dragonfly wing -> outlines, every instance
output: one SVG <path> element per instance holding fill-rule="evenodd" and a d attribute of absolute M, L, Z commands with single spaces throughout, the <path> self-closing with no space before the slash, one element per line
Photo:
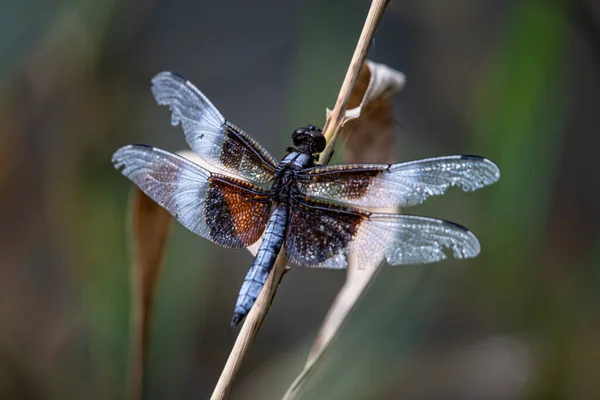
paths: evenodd
<path fill-rule="evenodd" d="M 164 208 L 189 230 L 224 247 L 242 248 L 256 242 L 262 234 L 270 213 L 270 204 L 268 191 L 243 181 L 223 175 L 215 174 L 179 156 L 150 146 L 140 145 L 130 145 L 117 150 L 112 157 L 116 168 L 122 168 L 122 173 L 131 180 L 147 195 Z"/>

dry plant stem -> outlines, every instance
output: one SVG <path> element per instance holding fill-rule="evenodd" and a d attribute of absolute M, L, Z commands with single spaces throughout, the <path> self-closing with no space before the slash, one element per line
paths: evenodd
<path fill-rule="evenodd" d="M 286 257 L 281 252 L 269 276 L 265 285 L 261 291 L 256 302 L 247 316 L 210 400 L 219 400 L 226 399 L 231 389 L 235 378 L 254 338 L 268 311 L 278 286 L 285 271 Z M 334 143 L 345 114 L 352 91 L 360 72 L 379 21 L 389 0 L 373 0 L 369 12 L 334 108 L 324 127 L 324 133 L 328 141 L 328 145 L 319 160 L 320 165 L 326 163 L 331 159 Z"/>
<path fill-rule="evenodd" d="M 213 400 L 219 400 L 226 399 L 232 387 L 235 378 L 241 366 L 242 362 L 250 347 L 269 309 L 278 286 L 286 270 L 287 259 L 282 251 L 279 255 L 271 272 L 255 303 L 251 309 L 245 320 L 217 384 L 210 399 Z"/>
<path fill-rule="evenodd" d="M 319 159 L 319 164 L 325 164 L 330 160 L 339 129 L 341 127 L 347 106 L 351 96 L 352 91 L 358 78 L 377 27 L 389 0 L 374 0 L 372 3 L 351 61 L 336 102 L 335 106 L 326 123 L 323 130 L 325 136 L 327 140 L 327 145 Z"/>

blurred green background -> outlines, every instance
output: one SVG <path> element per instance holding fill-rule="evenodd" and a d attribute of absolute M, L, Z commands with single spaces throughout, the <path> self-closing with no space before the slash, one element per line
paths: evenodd
<path fill-rule="evenodd" d="M 600 6 L 591 0 L 391 1 L 368 57 L 406 73 L 408 86 L 394 98 L 398 161 L 466 152 L 485 156 L 497 162 L 503 174 L 498 184 L 468 195 L 456 190 L 407 212 L 454 220 L 471 228 L 482 242 L 482 254 L 473 260 L 397 268 L 384 267 L 300 396 L 306 399 L 593 399 L 600 393 L 600 185 L 598 157 L 600 110 Z M 260 141 L 277 157 L 282 156 L 292 130 L 308 123 L 323 125 L 325 108 L 333 105 L 369 5 L 367 1 L 163 1 L 40 1 L 2 1 L 0 16 L 0 399 L 125 399 L 129 334 L 129 259 L 126 229 L 129 183 L 109 162 L 113 150 L 128 143 L 146 143 L 173 151 L 186 148 L 181 128 L 171 128 L 169 112 L 155 104 L 149 89 L 150 77 L 163 70 L 177 71 L 195 83 L 227 117 Z M 238 291 L 251 259 L 249 252 L 223 250 L 175 225 L 168 245 L 153 322 L 146 398 L 208 399 L 236 337 L 228 323 Z M 342 272 L 295 268 L 287 277 L 240 373 L 232 399 L 277 399 L 300 371 L 322 319 L 345 278 Z"/>

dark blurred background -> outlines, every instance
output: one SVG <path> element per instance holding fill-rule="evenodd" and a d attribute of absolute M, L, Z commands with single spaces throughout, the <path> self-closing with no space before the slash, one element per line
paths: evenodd
<path fill-rule="evenodd" d="M 482 254 L 477 259 L 398 268 L 384 267 L 311 378 L 302 399 L 593 399 L 600 393 L 600 201 L 598 156 L 600 112 L 600 5 L 592 0 L 456 1 L 391 0 L 368 57 L 407 74 L 407 87 L 395 97 L 397 159 L 403 160 L 470 152 L 492 158 L 503 172 L 500 182 L 468 196 L 456 189 L 409 212 L 453 220 L 472 228 L 482 243 Z M 124 144 L 144 142 L 172 151 L 186 148 L 181 128 L 171 128 L 168 109 L 157 107 L 148 88 L 151 77 L 164 69 L 179 72 L 195 83 L 226 116 L 260 141 L 277 157 L 282 156 L 292 130 L 308 123 L 323 125 L 326 106 L 332 108 L 369 6 L 365 0 L 301 1 L 44 1 L 2 1 L 0 19 L 0 397 L 8 399 L 125 399 L 130 326 L 129 249 L 125 232 L 130 183 L 110 165 L 111 152 Z M 223 250 L 175 225 L 168 245 L 151 333 L 147 399 L 208 398 L 236 338 L 228 323 L 240 284 L 252 259 L 248 252 Z M 271 310 L 240 373 L 232 399 L 279 399 L 300 370 L 327 310 L 344 280 L 344 272 L 295 268 L 286 275 Z"/>

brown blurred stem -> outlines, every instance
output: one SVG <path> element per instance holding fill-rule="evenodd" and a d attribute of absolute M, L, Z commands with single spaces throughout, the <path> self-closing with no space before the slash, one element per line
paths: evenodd
<path fill-rule="evenodd" d="M 226 399 L 230 392 L 235 378 L 255 336 L 263 321 L 269 309 L 278 286 L 284 274 L 287 260 L 282 251 L 281 252 L 256 302 L 247 316 L 212 395 L 210 400 L 219 400 Z M 334 144 L 345 114 L 352 90 L 357 80 L 379 22 L 389 0 L 374 0 L 372 3 L 339 94 L 334 109 L 327 120 L 323 130 L 328 142 L 326 149 L 321 155 L 318 163 L 325 164 L 331 159 Z"/>
<path fill-rule="evenodd" d="M 168 212 L 157 204 L 135 186 L 131 195 L 131 229 L 134 240 L 132 244 L 133 248 L 132 289 L 132 325 L 133 332 L 130 359 L 129 382 L 131 399 L 138 400 L 143 399 L 144 374 L 147 361 L 149 332 L 151 313 L 155 291 L 166 242 L 172 219 Z"/>

